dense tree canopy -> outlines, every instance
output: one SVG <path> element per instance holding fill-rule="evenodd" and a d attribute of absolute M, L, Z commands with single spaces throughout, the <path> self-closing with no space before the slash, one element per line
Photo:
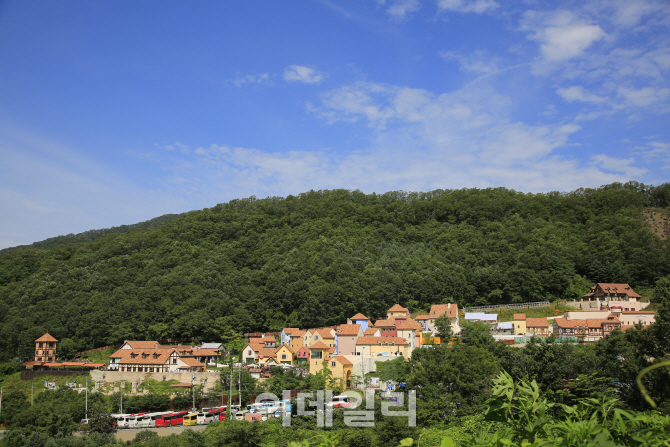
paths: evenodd
<path fill-rule="evenodd" d="M 490 189 L 437 190 L 427 193 L 390 192 L 382 195 L 343 190 L 312 191 L 296 196 L 236 200 L 169 220 L 158 226 L 108 233 L 84 242 L 53 244 L 48 248 L 28 247 L 0 255 L 0 351 L 5 358 L 33 355 L 33 340 L 47 332 L 64 341 L 67 353 L 132 339 L 185 337 L 234 340 L 244 331 L 339 324 L 359 311 L 375 319 L 397 302 L 414 310 L 426 310 L 430 304 L 452 302 L 464 306 L 578 297 L 590 281 L 628 282 L 635 286 L 652 286 L 657 279 L 670 273 L 670 251 L 666 242 L 650 232 L 642 218 L 643 208 L 666 205 L 668 185 L 652 187 L 632 182 L 564 193 L 526 194 L 502 188 Z"/>

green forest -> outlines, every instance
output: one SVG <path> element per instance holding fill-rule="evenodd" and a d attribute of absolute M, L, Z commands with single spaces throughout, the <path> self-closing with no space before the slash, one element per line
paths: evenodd
<path fill-rule="evenodd" d="M 92 232 L 88 236 L 54 238 L 50 243 L 5 250 L 0 255 L 0 361 L 33 355 L 33 341 L 47 331 L 59 340 L 60 355 L 66 357 L 77 351 L 118 343 L 126 339 L 157 339 L 193 337 L 196 341 L 238 339 L 243 332 L 340 324 L 359 311 L 375 320 L 396 302 L 414 311 L 427 310 L 431 304 L 453 302 L 461 306 L 580 298 L 594 282 L 630 283 L 633 287 L 652 288 L 658 279 L 670 274 L 670 249 L 666 241 L 651 231 L 643 215 L 664 212 L 670 203 L 670 184 L 652 186 L 631 182 L 565 192 L 529 194 L 503 188 L 442 190 L 423 193 L 397 191 L 378 195 L 346 190 L 310 191 L 296 196 L 240 199 L 144 225 Z"/>

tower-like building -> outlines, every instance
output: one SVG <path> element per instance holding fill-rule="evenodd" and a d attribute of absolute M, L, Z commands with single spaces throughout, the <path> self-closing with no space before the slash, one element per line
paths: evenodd
<path fill-rule="evenodd" d="M 58 340 L 49 334 L 47 333 L 35 340 L 36 345 L 35 352 L 35 361 L 44 362 L 54 362 L 56 359 L 56 347 Z"/>

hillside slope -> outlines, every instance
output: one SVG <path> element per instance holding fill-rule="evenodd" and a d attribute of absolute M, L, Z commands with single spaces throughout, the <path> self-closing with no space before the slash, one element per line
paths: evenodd
<path fill-rule="evenodd" d="M 632 183 L 564 193 L 526 194 L 504 189 L 469 189 L 423 193 L 392 192 L 380 195 L 343 190 L 307 192 L 296 197 L 236 200 L 189 214 L 158 227 L 131 230 L 90 241 L 45 248 L 28 247 L 0 257 L 0 352 L 6 357 L 32 354 L 32 341 L 47 331 L 64 342 L 64 349 L 86 349 L 132 339 L 179 337 L 229 339 L 239 332 L 280 328 L 284 326 L 316 326 L 339 323 L 359 311 L 375 319 L 397 302 L 415 311 L 440 302 L 472 304 L 519 302 L 576 297 L 587 291 L 592 281 L 627 282 L 645 287 L 670 272 L 670 249 L 643 222 L 641 209 L 657 205 L 659 188 Z"/>

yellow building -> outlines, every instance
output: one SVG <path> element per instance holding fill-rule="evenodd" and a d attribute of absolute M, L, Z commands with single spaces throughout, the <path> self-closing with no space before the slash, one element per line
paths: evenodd
<path fill-rule="evenodd" d="M 322 363 L 324 360 L 328 361 L 330 357 L 329 350 L 331 348 L 320 341 L 317 341 L 307 348 L 310 350 L 309 370 L 310 374 L 315 374 L 322 370 Z"/>
<path fill-rule="evenodd" d="M 369 356 L 394 356 L 401 355 L 407 358 L 410 355 L 408 342 L 403 338 L 400 337 L 386 336 L 375 337 L 366 336 L 362 337 L 359 337 L 356 343 L 356 355 Z"/>
<path fill-rule="evenodd" d="M 335 339 L 336 331 L 331 328 L 327 328 L 321 329 L 314 330 L 312 337 L 312 344 L 317 342 L 321 342 L 330 347 L 335 347 Z"/>
<path fill-rule="evenodd" d="M 278 363 L 281 364 L 294 365 L 295 352 L 287 345 L 282 345 L 277 351 L 275 356 Z"/>
<path fill-rule="evenodd" d="M 353 370 L 353 363 L 342 356 L 333 356 L 328 361 L 327 366 L 332 372 L 333 379 L 338 380 L 342 379 L 342 384 L 345 389 L 351 388 L 353 384 L 352 382 Z"/>
<path fill-rule="evenodd" d="M 522 335 L 526 333 L 527 332 L 526 323 L 526 317 L 525 313 L 520 313 L 522 314 L 514 314 L 513 321 L 514 325 L 514 329 L 513 333 L 517 335 Z"/>

